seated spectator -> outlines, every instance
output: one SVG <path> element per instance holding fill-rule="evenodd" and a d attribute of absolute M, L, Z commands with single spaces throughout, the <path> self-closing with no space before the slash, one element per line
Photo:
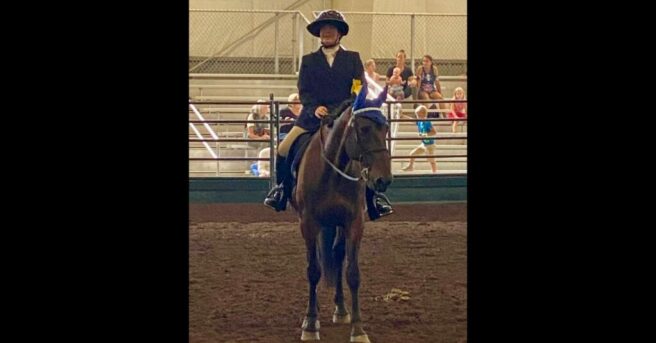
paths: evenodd
<path fill-rule="evenodd" d="M 250 165 L 250 170 L 251 174 L 252 174 L 257 177 L 258 176 L 259 176 L 258 164 L 259 163 L 255 162 Z"/>
<path fill-rule="evenodd" d="M 439 76 L 437 68 L 433 63 L 433 58 L 429 55 L 424 55 L 422 61 L 422 65 L 417 68 L 416 75 L 419 85 L 417 100 L 442 99 L 441 88 L 439 80 Z M 433 104 L 429 107 L 432 109 L 441 109 L 445 107 L 445 105 L 439 104 L 440 105 Z M 437 118 L 442 117 L 437 113 L 430 113 L 427 118 Z"/>
<path fill-rule="evenodd" d="M 451 111 L 448 115 L 449 118 L 467 118 L 467 103 L 451 103 Z M 453 100 L 465 100 L 465 93 L 463 88 L 457 87 L 454 91 Z M 456 132 L 456 128 L 459 124 L 461 127 L 464 125 L 464 121 L 453 121 L 452 128 L 452 132 L 454 133 Z"/>
<path fill-rule="evenodd" d="M 401 72 L 400 68 L 396 67 L 393 70 L 393 74 L 389 80 L 389 94 L 397 100 L 404 100 L 405 96 L 404 95 L 403 85 L 403 81 L 400 74 Z"/>
<path fill-rule="evenodd" d="M 298 103 L 299 104 L 288 104 L 286 108 L 280 111 L 280 124 L 279 141 L 282 141 L 292 128 L 294 124 L 294 122 L 298 117 L 302 109 L 302 104 Z M 297 93 L 293 93 L 289 95 L 288 100 L 289 102 L 296 101 L 296 102 L 300 101 L 299 94 Z"/>
<path fill-rule="evenodd" d="M 379 93 L 383 88 L 379 83 L 381 76 L 375 72 L 376 66 L 374 59 L 370 59 L 365 62 L 365 76 L 371 80 L 367 80 L 368 91 L 367 98 L 372 99 L 376 98 Z M 382 107 L 384 108 L 384 113 L 387 113 L 387 105 L 385 102 Z M 396 106 L 400 106 L 400 104 L 394 104 L 393 111 L 395 110 Z"/>
<path fill-rule="evenodd" d="M 365 62 L 365 71 L 369 77 L 370 78 L 375 81 L 379 81 L 380 77 L 380 75 L 374 71 L 376 70 L 376 65 L 374 59 L 370 59 Z"/>
<path fill-rule="evenodd" d="M 396 55 L 396 62 L 395 66 L 391 66 L 386 72 L 388 86 L 392 75 L 393 77 L 394 68 L 399 68 L 402 82 L 403 89 L 404 95 L 403 93 L 404 100 L 412 95 L 411 83 L 413 83 L 413 73 L 411 69 L 406 64 L 406 55 L 404 50 L 399 50 Z"/>
<path fill-rule="evenodd" d="M 266 142 L 248 142 L 248 145 L 257 149 L 261 149 L 269 144 L 270 136 L 269 123 L 258 122 L 258 123 L 251 122 L 246 123 L 246 138 L 262 140 Z M 252 107 L 247 119 L 248 120 L 269 120 L 269 117 L 267 113 L 268 107 L 266 104 L 257 104 Z M 264 103 L 264 100 L 259 100 L 258 102 Z"/>
<path fill-rule="evenodd" d="M 426 153 L 428 155 L 433 155 L 435 150 L 435 140 L 426 138 L 427 139 L 422 139 L 421 144 L 411 151 L 410 156 L 411 156 L 409 164 L 405 167 L 401 171 L 413 171 L 414 169 L 415 156 Z M 427 137 L 430 135 L 435 135 L 438 133 L 430 121 L 417 121 L 418 132 L 420 136 Z M 415 114 L 417 115 L 417 119 L 426 119 L 428 112 L 426 106 L 420 105 L 415 110 Z M 433 173 L 437 173 L 437 165 L 434 157 L 429 157 L 428 159 Z"/>
<path fill-rule="evenodd" d="M 264 177 L 269 177 L 270 175 L 270 163 L 267 159 L 267 161 L 259 160 L 257 163 L 257 168 L 258 174 L 255 176 Z M 270 158 L 270 148 L 264 148 L 259 152 L 258 157 L 261 158 Z M 275 153 L 275 148 L 274 150 L 274 155 Z"/>

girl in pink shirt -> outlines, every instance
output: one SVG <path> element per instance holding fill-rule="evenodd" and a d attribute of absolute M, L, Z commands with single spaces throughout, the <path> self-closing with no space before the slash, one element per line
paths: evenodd
<path fill-rule="evenodd" d="M 467 105 L 466 101 L 461 103 L 451 103 L 451 111 L 448 116 L 450 118 L 467 118 Z M 454 91 L 454 95 L 453 100 L 466 100 L 464 91 L 462 87 L 457 87 Z M 459 122 L 455 120 L 452 125 L 452 132 L 454 133 L 456 132 L 456 128 Z M 460 121 L 462 127 L 464 121 Z"/>

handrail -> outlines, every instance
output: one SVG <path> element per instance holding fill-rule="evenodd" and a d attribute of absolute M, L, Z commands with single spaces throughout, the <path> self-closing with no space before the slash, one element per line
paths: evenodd
<path fill-rule="evenodd" d="M 210 151 L 212 157 L 189 158 L 189 161 L 269 161 L 272 167 L 275 159 L 273 150 L 278 139 L 280 121 L 279 120 L 280 105 L 299 104 L 299 101 L 275 101 L 271 92 L 268 102 L 248 101 L 189 101 L 190 107 L 201 120 L 189 120 L 189 124 L 195 132 L 198 139 L 189 138 L 188 142 L 201 143 Z M 269 124 L 270 140 L 243 138 L 220 138 L 218 135 L 206 140 L 194 126 L 194 124 L 203 124 L 207 127 L 211 124 L 241 124 L 250 122 Z M 208 105 L 206 104 L 229 105 L 263 105 L 269 107 L 269 119 L 248 120 L 234 119 L 205 120 L 194 105 Z M 269 148 L 273 147 L 269 158 L 259 157 L 219 157 L 209 147 L 208 142 L 234 142 L 247 143 L 251 142 L 262 143 L 269 142 Z M 468 140 L 467 133 L 444 133 L 431 136 L 396 137 L 396 131 L 392 137 L 391 131 L 386 140 L 391 144 L 396 141 L 416 141 L 428 139 L 443 140 Z M 387 115 L 391 115 L 392 104 L 415 103 L 466 103 L 467 100 L 444 99 L 440 100 L 428 99 L 430 100 L 387 100 Z M 468 118 L 410 118 L 406 119 L 394 118 L 388 118 L 389 122 L 396 124 L 406 122 L 428 121 L 435 122 L 466 122 Z M 446 155 L 422 155 L 421 158 L 434 158 L 438 159 L 457 158 L 468 158 L 466 154 L 450 154 Z M 397 155 L 391 155 L 390 159 L 405 159 L 411 156 Z M 270 183 L 275 182 L 275 172 L 271 169 L 270 176 Z M 209 132 L 214 133 L 210 127 Z"/>

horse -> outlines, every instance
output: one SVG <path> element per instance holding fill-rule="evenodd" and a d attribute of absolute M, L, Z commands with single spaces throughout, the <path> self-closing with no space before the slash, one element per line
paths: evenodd
<path fill-rule="evenodd" d="M 390 154 L 385 144 L 389 126 L 380 109 L 387 93 L 386 89 L 373 100 L 366 99 L 367 88 L 364 84 L 353 103 L 332 122 L 332 127 L 323 123 L 319 130 L 312 135 L 298 167 L 297 183 L 292 192 L 290 203 L 299 216 L 300 229 L 307 249 L 307 275 L 309 286 L 309 298 L 305 317 L 302 326 L 302 341 L 320 340 L 316 287 L 323 273 L 327 286 L 335 288 L 333 323 L 351 323 L 350 342 L 370 342 L 362 326 L 358 292 L 360 283 L 358 255 L 364 228 L 365 187 L 383 193 L 394 178 L 391 173 Z M 342 286 L 344 258 L 347 257 L 346 280 L 352 296 L 351 313 L 346 310 Z"/>

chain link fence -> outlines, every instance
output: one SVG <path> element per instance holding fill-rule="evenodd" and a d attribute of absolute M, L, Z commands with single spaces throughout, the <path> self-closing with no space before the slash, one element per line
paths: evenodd
<path fill-rule="evenodd" d="M 189 40 L 189 73 L 269 74 L 294 74 L 298 69 L 299 57 L 317 49 L 319 41 L 307 32 L 305 26 L 315 18 L 306 18 L 298 11 L 265 11 L 193 10 L 189 14 Z M 407 14 L 343 12 L 350 27 L 349 33 L 341 42 L 348 49 L 360 52 L 363 62 L 370 58 L 375 59 L 378 73 L 384 75 L 389 67 L 395 64 L 395 53 L 401 49 L 405 50 L 408 56 L 407 63 L 411 63 L 414 71 L 425 54 L 431 55 L 441 75 L 458 76 L 467 74 L 467 16 L 463 14 Z M 313 12 L 315 17 L 320 12 Z"/>
<path fill-rule="evenodd" d="M 423 55 L 431 55 L 441 75 L 459 76 L 466 74 L 467 48 L 467 16 L 463 14 L 394 14 L 382 13 L 342 12 L 350 26 L 349 34 L 343 39 L 342 44 L 348 49 L 358 51 L 364 61 L 372 57 L 376 62 L 376 72 L 384 76 L 387 69 L 395 64 L 395 54 L 402 49 L 406 52 L 408 65 L 412 65 L 413 73 L 421 63 Z M 315 17 L 320 12 L 314 12 Z"/>
<path fill-rule="evenodd" d="M 309 53 L 313 47 L 313 37 L 307 32 L 303 33 L 307 24 L 300 13 L 296 11 L 233 11 L 211 10 L 190 10 L 189 17 L 189 73 L 293 74 L 297 69 L 299 54 L 299 49 L 303 49 L 301 55 Z"/>

